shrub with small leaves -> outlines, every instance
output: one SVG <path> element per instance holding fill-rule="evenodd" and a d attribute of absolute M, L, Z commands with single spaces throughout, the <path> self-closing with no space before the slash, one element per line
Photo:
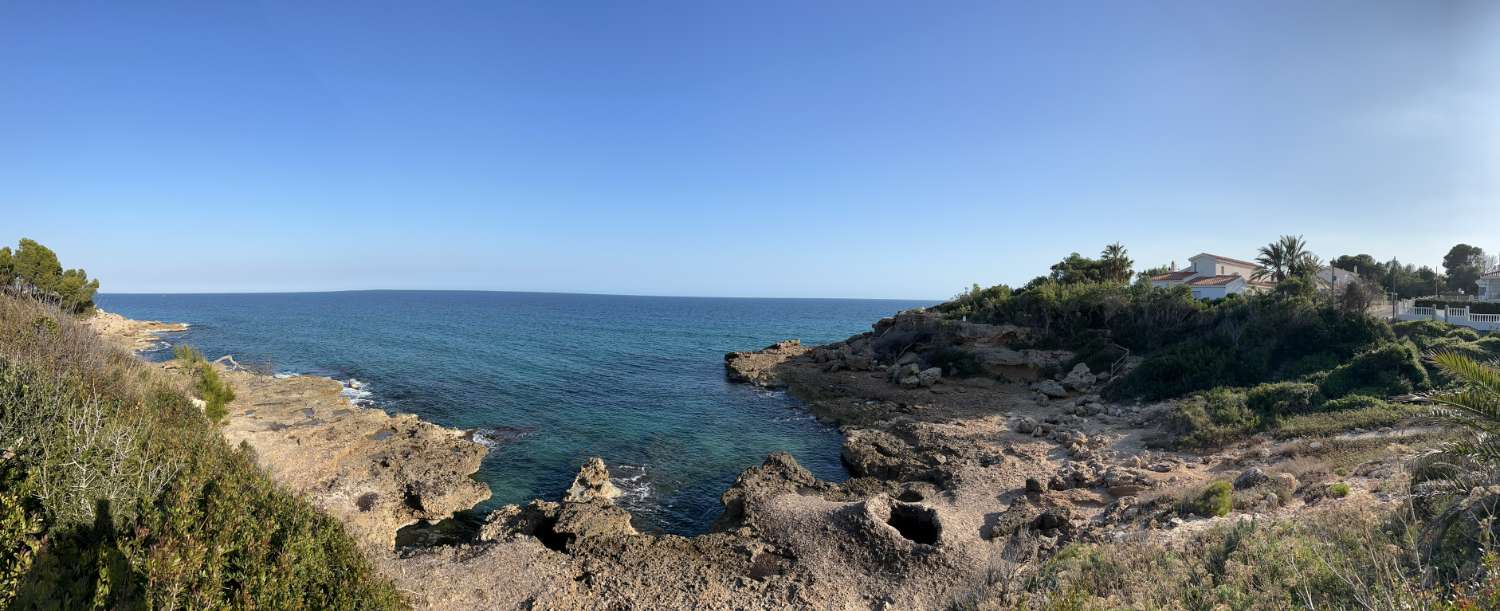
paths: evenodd
<path fill-rule="evenodd" d="M 1211 483 L 1202 491 L 1198 497 L 1185 503 L 1183 512 L 1205 517 L 1218 517 L 1228 515 L 1232 509 L 1233 503 L 1233 488 L 1231 482 L 1220 480 Z"/>

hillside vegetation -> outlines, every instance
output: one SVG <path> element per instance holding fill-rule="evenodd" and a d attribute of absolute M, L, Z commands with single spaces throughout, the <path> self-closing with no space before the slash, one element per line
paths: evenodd
<path fill-rule="evenodd" d="M 272 483 L 256 466 L 248 448 L 229 448 L 175 379 L 106 344 L 63 311 L 28 299 L 0 296 L 0 608 L 391 608 L 403 605 L 392 586 L 377 575 L 339 523 Z"/>
<path fill-rule="evenodd" d="M 13 294 L 23 294 L 47 301 L 70 313 L 83 313 L 93 309 L 93 298 L 99 287 L 98 280 L 90 280 L 84 269 L 63 269 L 57 256 L 52 250 L 30 239 L 21 238 L 15 252 L 8 247 L 0 247 L 0 287 L 7 287 Z"/>

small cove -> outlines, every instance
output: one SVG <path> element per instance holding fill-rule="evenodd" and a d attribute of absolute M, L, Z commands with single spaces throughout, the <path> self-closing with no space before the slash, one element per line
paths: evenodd
<path fill-rule="evenodd" d="M 469 430 L 476 441 L 492 446 L 477 477 L 494 493 L 475 513 L 503 504 L 559 496 L 587 456 L 602 456 L 626 494 L 621 500 L 644 530 L 682 534 L 701 533 L 719 513 L 718 497 L 742 469 L 761 463 L 767 453 L 787 450 L 818 477 L 837 481 L 848 477 L 839 461 L 840 435 L 814 420 L 786 395 L 728 383 L 723 377 L 722 356 L 725 351 L 753 349 L 793 336 L 811 344 L 835 341 L 867 329 L 876 319 L 929 302 L 885 300 L 678 298 L 490 292 L 372 291 L 328 293 L 179 295 L 100 295 L 100 307 L 132 318 L 187 322 L 193 327 L 166 339 L 196 346 L 212 357 L 231 353 L 241 363 L 272 372 L 323 375 L 347 382 L 350 399 L 389 411 L 411 413 L 441 425 Z M 147 356 L 168 359 L 169 350 Z"/>

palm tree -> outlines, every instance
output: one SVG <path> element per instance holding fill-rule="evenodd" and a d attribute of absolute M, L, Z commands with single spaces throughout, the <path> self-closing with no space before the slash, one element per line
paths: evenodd
<path fill-rule="evenodd" d="M 1130 280 L 1133 262 L 1128 256 L 1126 249 L 1119 241 L 1106 246 L 1100 255 L 1106 277 L 1110 280 L 1117 282 L 1126 282 Z"/>
<path fill-rule="evenodd" d="M 1301 275 L 1311 275 L 1321 267 L 1321 261 L 1314 255 L 1306 250 L 1306 243 L 1302 236 L 1283 235 L 1277 241 L 1260 248 L 1256 262 L 1260 266 L 1254 273 L 1252 279 L 1257 280 L 1269 279 L 1276 282 L 1284 281 L 1289 277 Z"/>
<path fill-rule="evenodd" d="M 1435 415 L 1467 431 L 1467 439 L 1448 444 L 1442 451 L 1424 459 L 1413 475 L 1412 484 L 1418 499 L 1431 508 L 1439 510 L 1422 532 L 1423 552 L 1432 560 L 1451 565 L 1473 565 L 1483 543 L 1494 544 L 1500 527 L 1494 520 L 1500 508 L 1500 431 L 1500 369 L 1480 363 L 1468 356 L 1452 352 L 1431 355 L 1431 361 L 1455 383 L 1453 389 L 1434 394 L 1431 398 L 1438 406 Z"/>

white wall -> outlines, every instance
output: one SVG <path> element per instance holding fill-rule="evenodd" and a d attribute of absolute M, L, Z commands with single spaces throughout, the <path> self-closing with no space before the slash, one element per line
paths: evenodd
<path fill-rule="evenodd" d="M 1247 279 L 1251 277 L 1255 268 L 1251 266 L 1246 266 L 1216 259 L 1209 256 L 1202 256 L 1190 260 L 1193 264 L 1194 271 L 1201 275 L 1209 276 L 1218 275 L 1232 275 L 1237 274 Z"/>

